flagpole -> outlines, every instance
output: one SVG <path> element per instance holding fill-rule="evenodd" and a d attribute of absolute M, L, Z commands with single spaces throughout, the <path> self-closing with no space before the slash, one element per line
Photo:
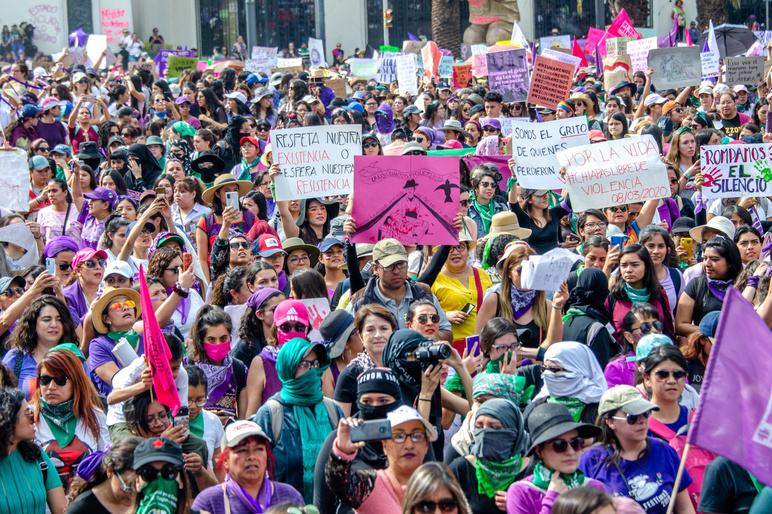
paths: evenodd
<path fill-rule="evenodd" d="M 666 514 L 672 514 L 675 506 L 676 500 L 678 494 L 679 488 L 683 475 L 685 469 L 685 465 L 688 454 L 691 445 L 687 443 L 684 448 L 676 478 L 673 487 L 673 493 L 672 493 Z"/>

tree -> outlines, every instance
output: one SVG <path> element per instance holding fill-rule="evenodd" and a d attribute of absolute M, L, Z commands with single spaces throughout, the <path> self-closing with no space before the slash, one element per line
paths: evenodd
<path fill-rule="evenodd" d="M 712 20 L 715 27 L 728 21 L 727 0 L 702 0 L 696 4 L 698 9 L 697 24 L 701 32 L 709 28 L 709 21 Z M 732 4 L 739 9 L 739 0 L 732 0 Z"/>
<path fill-rule="evenodd" d="M 635 27 L 644 27 L 648 25 L 650 12 L 648 0 L 609 0 L 608 5 L 613 19 L 624 9 Z"/>
<path fill-rule="evenodd" d="M 432 21 L 432 40 L 436 43 L 438 47 L 450 50 L 455 55 L 460 55 L 461 33 L 460 4 L 460 0 L 432 0 L 431 23 Z"/>

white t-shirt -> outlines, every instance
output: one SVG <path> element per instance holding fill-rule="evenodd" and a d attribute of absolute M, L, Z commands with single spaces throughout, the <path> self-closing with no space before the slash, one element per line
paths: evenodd
<path fill-rule="evenodd" d="M 666 292 L 670 307 L 671 314 L 675 315 L 675 310 L 678 299 L 685 289 L 686 283 L 680 270 L 676 269 L 676 272 L 681 276 L 679 292 L 675 290 L 675 285 L 671 276 L 671 272 L 669 271 L 664 279 L 660 281 L 660 284 Z"/>
<path fill-rule="evenodd" d="M 767 216 L 772 215 L 772 205 L 766 197 L 757 197 L 758 204 L 756 207 L 760 220 L 767 220 Z M 712 201 L 708 209 L 708 213 L 719 216 L 721 216 L 724 208 L 721 197 Z"/>
<path fill-rule="evenodd" d="M 175 311 L 171 318 L 171 319 L 182 334 L 184 339 L 188 338 L 198 312 L 205 304 L 204 300 L 201 297 L 196 291 L 191 289 L 189 293 L 188 300 L 190 303 L 190 307 L 184 323 L 182 314 L 178 311 Z"/>
<path fill-rule="evenodd" d="M 204 416 L 204 433 L 202 438 L 206 443 L 208 451 L 209 469 L 214 469 L 213 460 L 213 452 L 220 446 L 224 431 L 221 420 L 216 415 L 209 411 L 202 409 L 199 415 Z"/>
<path fill-rule="evenodd" d="M 76 437 L 87 446 L 90 452 L 105 450 L 110 444 L 110 440 L 107 426 L 106 416 L 101 410 L 94 408 L 93 410 L 96 416 L 99 429 L 99 437 L 95 438 L 92 432 L 88 427 L 84 419 L 78 419 L 76 426 L 75 433 Z M 41 414 L 40 421 L 36 427 L 35 434 L 35 443 L 45 451 L 46 447 L 55 440 L 55 438 L 45 418 Z"/>

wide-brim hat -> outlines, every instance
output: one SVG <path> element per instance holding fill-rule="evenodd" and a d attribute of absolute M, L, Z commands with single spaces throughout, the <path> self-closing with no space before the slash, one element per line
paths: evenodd
<path fill-rule="evenodd" d="M 272 162 L 268 160 L 270 156 L 272 160 L 272 151 L 271 144 L 269 141 L 265 146 L 262 154 L 260 158 L 260 162 L 265 166 L 270 168 Z"/>
<path fill-rule="evenodd" d="M 459 232 L 459 242 L 467 242 L 469 251 L 473 250 L 477 245 L 477 241 L 472 235 L 467 228 L 465 224 Z"/>
<path fill-rule="evenodd" d="M 693 240 L 699 243 L 703 243 L 702 236 L 703 229 L 710 228 L 719 232 L 731 239 L 734 237 L 735 229 L 734 222 L 723 216 L 715 216 L 704 225 L 697 226 L 688 231 Z"/>
<path fill-rule="evenodd" d="M 300 237 L 293 237 L 285 240 L 282 245 L 283 250 L 289 255 L 293 251 L 299 249 L 303 249 L 309 254 L 310 262 L 310 266 L 314 266 L 318 260 L 320 253 L 318 247 L 305 243 Z"/>
<path fill-rule="evenodd" d="M 585 94 L 580 92 L 576 92 L 570 95 L 569 100 L 575 102 L 582 102 L 585 106 L 585 108 L 589 115 L 593 115 L 595 114 L 594 110 L 594 106 L 590 98 Z"/>
<path fill-rule="evenodd" d="M 79 152 L 76 157 L 81 160 L 88 159 L 101 159 L 102 156 L 98 149 L 96 142 L 87 142 L 80 143 Z"/>
<path fill-rule="evenodd" d="M 471 137 L 469 133 L 462 128 L 460 121 L 456 120 L 447 120 L 441 128 L 435 129 L 441 131 L 455 131 L 461 133 L 465 137 Z"/>
<path fill-rule="evenodd" d="M 238 180 L 230 173 L 218 176 L 215 180 L 213 186 L 205 190 L 202 196 L 202 198 L 206 204 L 211 204 L 214 196 L 217 191 L 223 187 L 231 185 L 237 185 L 238 187 L 239 198 L 243 197 L 252 189 L 253 185 L 250 181 Z"/>
<path fill-rule="evenodd" d="M 490 230 L 481 240 L 486 241 L 491 237 L 505 234 L 512 235 L 521 239 L 525 239 L 531 236 L 532 230 L 520 226 L 517 215 L 510 211 L 503 211 L 495 214 L 491 219 Z"/>
<path fill-rule="evenodd" d="M 525 454 L 531 455 L 539 445 L 556 438 L 570 431 L 577 430 L 581 438 L 588 439 L 596 437 L 601 434 L 601 428 L 595 425 L 584 423 L 575 422 L 565 405 L 554 403 L 543 403 L 535 407 L 528 416 L 527 423 L 531 439 L 531 445 Z"/>
<path fill-rule="evenodd" d="M 343 354 L 350 335 L 355 330 L 354 318 L 351 314 L 343 310 L 335 310 L 326 316 L 319 327 L 319 331 L 324 339 L 322 342 L 329 353 L 330 359 L 334 359 Z"/>
<path fill-rule="evenodd" d="M 99 299 L 97 299 L 92 308 L 92 322 L 96 330 L 103 334 L 108 334 L 109 329 L 105 324 L 102 318 L 102 314 L 105 309 L 113 299 L 119 296 L 125 296 L 130 300 L 134 301 L 135 307 L 136 319 L 141 318 L 141 311 L 140 296 L 138 292 L 130 288 L 107 288 L 102 293 Z"/>

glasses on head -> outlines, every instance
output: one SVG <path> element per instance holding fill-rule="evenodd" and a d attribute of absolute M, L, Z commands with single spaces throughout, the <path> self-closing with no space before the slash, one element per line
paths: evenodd
<path fill-rule="evenodd" d="M 426 314 L 422 314 L 417 317 L 418 324 L 419 323 L 425 325 L 430 321 L 435 324 L 439 323 L 441 317 L 437 314 L 428 315 Z"/>
<path fill-rule="evenodd" d="M 468 207 L 470 204 L 470 200 L 466 199 L 464 200 L 460 200 L 460 205 L 463 207 Z"/>
<path fill-rule="evenodd" d="M 374 148 L 378 146 L 378 143 L 376 142 L 365 142 L 367 143 L 363 143 L 363 148 Z"/>
<path fill-rule="evenodd" d="M 578 452 L 583 449 L 585 440 L 581 437 L 576 437 L 568 441 L 561 439 L 557 439 L 550 442 L 546 443 L 551 445 L 552 449 L 555 453 L 565 453 L 569 446 L 576 452 Z"/>
<path fill-rule="evenodd" d="M 47 375 L 40 375 L 38 378 L 38 382 L 41 386 L 46 387 L 50 385 L 52 381 L 59 387 L 64 387 L 69 379 L 71 378 L 66 376 L 62 377 L 54 377 Z"/>
<path fill-rule="evenodd" d="M 659 370 L 654 373 L 654 376 L 660 381 L 664 381 L 668 380 L 671 375 L 675 381 L 679 381 L 684 380 L 687 374 L 687 372 L 683 370 L 675 370 L 671 371 L 667 370 Z"/>
<path fill-rule="evenodd" d="M 414 432 L 409 435 L 405 433 L 398 433 L 392 434 L 391 438 L 395 443 L 400 444 L 404 443 L 408 437 L 415 443 L 421 443 L 426 441 L 426 432 Z"/>
<path fill-rule="evenodd" d="M 121 484 L 121 489 L 124 494 L 131 494 L 135 492 L 135 488 L 132 486 L 128 486 L 125 482 L 120 473 L 115 473 L 115 474 L 118 478 Z"/>
<path fill-rule="evenodd" d="M 285 332 L 306 332 L 306 326 L 301 323 L 294 323 L 288 322 L 282 324 L 277 327 L 280 331 Z"/>
<path fill-rule="evenodd" d="M 135 308 L 136 305 L 134 301 L 130 300 L 127 300 L 123 302 L 116 302 L 111 304 L 110 308 L 116 311 L 120 311 L 121 310 L 125 307 L 131 308 Z"/>
<path fill-rule="evenodd" d="M 507 352 L 511 351 L 517 353 L 523 346 L 519 343 L 516 342 L 508 344 L 495 344 L 491 346 L 491 350 L 499 352 Z"/>
<path fill-rule="evenodd" d="M 448 498 L 442 498 L 436 502 L 429 500 L 423 500 L 417 503 L 413 507 L 413 512 L 424 513 L 434 513 L 438 509 L 442 512 L 447 513 L 452 512 L 458 507 L 457 502 L 454 498 L 450 497 Z"/>
<path fill-rule="evenodd" d="M 543 364 L 539 367 L 541 368 L 543 372 L 562 373 L 566 371 L 564 368 L 555 366 L 548 366 Z"/>
<path fill-rule="evenodd" d="M 645 419 L 649 418 L 652 414 L 652 411 L 648 411 L 642 414 L 632 415 L 634 414 L 629 414 L 625 417 L 612 417 L 611 419 L 626 421 L 630 425 L 635 425 L 639 420 L 641 416 Z"/>
<path fill-rule="evenodd" d="M 642 335 L 649 334 L 654 328 L 658 333 L 662 333 L 664 329 L 664 325 L 659 321 L 652 322 L 644 322 L 637 328 L 632 330 L 634 331 L 639 330 Z"/>
<path fill-rule="evenodd" d="M 188 401 L 188 405 L 194 405 L 198 407 L 203 407 L 207 404 L 208 398 L 204 397 L 204 398 L 195 399 L 191 400 Z"/>
<path fill-rule="evenodd" d="M 25 292 L 23 288 L 18 287 L 16 288 L 10 288 L 7 290 L 3 292 L 3 294 L 10 297 L 16 294 L 21 295 Z"/>
<path fill-rule="evenodd" d="M 625 205 L 621 205 L 623 206 L 616 206 L 608 207 L 607 209 L 611 211 L 612 213 L 616 213 L 617 211 L 626 212 L 628 211 L 628 207 Z"/>
<path fill-rule="evenodd" d="M 104 268 L 107 262 L 106 260 L 102 259 L 92 259 L 84 262 L 85 266 L 89 269 L 94 269 L 98 267 L 100 268 Z"/>
<path fill-rule="evenodd" d="M 180 473 L 181 467 L 179 466 L 164 466 L 161 470 L 151 467 L 142 467 L 137 472 L 140 477 L 146 482 L 151 482 L 156 479 L 159 475 L 166 480 L 175 480 Z"/>
<path fill-rule="evenodd" d="M 400 261 L 388 266 L 384 266 L 378 265 L 382 271 L 387 272 L 392 272 L 401 270 L 406 268 L 408 264 L 407 261 Z"/>
<path fill-rule="evenodd" d="M 289 262 L 293 264 L 297 264 L 300 262 L 310 262 L 310 257 L 306 254 L 305 254 L 301 256 L 294 256 L 289 259 Z"/>
<path fill-rule="evenodd" d="M 232 250 L 247 249 L 251 248 L 251 246 L 248 242 L 244 241 L 240 241 L 242 242 L 234 242 L 230 243 L 230 247 Z"/>
<path fill-rule="evenodd" d="M 604 222 L 592 222 L 590 223 L 585 224 L 585 230 L 590 229 L 588 230 L 602 229 L 606 228 L 608 223 Z"/>
<path fill-rule="evenodd" d="M 298 365 L 298 369 L 305 370 L 312 369 L 310 368 L 319 369 L 321 365 L 318 359 L 314 359 L 316 360 L 301 360 Z"/>
<path fill-rule="evenodd" d="M 166 425 L 170 421 L 168 416 L 165 412 L 155 418 L 147 419 L 146 421 L 148 427 L 153 427 L 159 425 Z"/>

